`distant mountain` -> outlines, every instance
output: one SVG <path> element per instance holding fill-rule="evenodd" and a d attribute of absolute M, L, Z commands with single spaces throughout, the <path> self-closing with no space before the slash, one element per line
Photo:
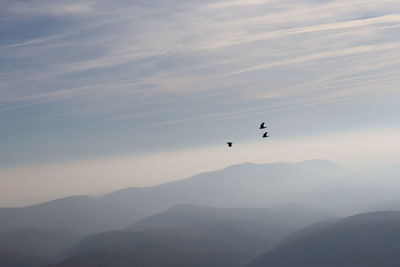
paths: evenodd
<path fill-rule="evenodd" d="M 248 267 L 361 267 L 393 267 L 400 266 L 400 212 L 390 211 L 383 211 L 381 212 L 373 212 L 351 216 L 337 221 L 331 221 L 317 224 L 295 234 L 290 237 L 278 247 L 270 251 L 253 261 Z"/>
<path fill-rule="evenodd" d="M 99 197 L 83 196 L 70 197 L 22 208 L 0 208 L 0 231 L 9 231 L 24 228 L 63 229 L 79 233 L 92 233 L 125 228 L 137 220 L 169 208 L 177 204 L 185 203 L 199 205 L 223 207 L 265 207 L 280 203 L 302 203 L 308 205 L 321 205 L 328 202 L 337 204 L 341 200 L 345 201 L 343 185 L 347 183 L 346 174 L 350 175 L 348 171 L 332 163 L 320 160 L 301 163 L 288 163 L 256 164 L 248 163 L 236 165 L 217 171 L 200 174 L 183 180 L 145 188 L 130 188 Z"/>
<path fill-rule="evenodd" d="M 299 205 L 282 205 L 269 208 L 219 208 L 186 204 L 179 204 L 167 210 L 140 220 L 131 225 L 128 229 L 135 231 L 157 229 L 170 229 L 186 227 L 190 225 L 216 224 L 221 223 L 242 223 L 248 225 L 252 225 L 253 229 L 263 231 L 270 236 L 277 234 L 275 240 L 279 240 L 288 233 L 308 225 L 314 222 L 335 216 L 335 214 L 329 211 L 317 209 Z"/>
<path fill-rule="evenodd" d="M 286 210 L 217 208 L 189 205 L 178 205 L 168 210 L 141 220 L 129 227 L 128 231 L 120 231 L 108 232 L 91 236 L 84 239 L 70 251 L 67 259 L 55 267 L 106 266 L 111 265 L 116 267 L 133 266 L 144 266 L 148 267 L 165 266 L 198 266 L 217 267 L 222 266 L 237 267 L 242 266 L 250 259 L 272 247 L 287 234 L 316 220 L 326 218 L 330 215 L 323 211 L 298 206 L 289 208 Z"/>
<path fill-rule="evenodd" d="M 82 236 L 69 231 L 53 229 L 40 229 L 28 228 L 2 233 L 0 233 L 0 251 L 12 251 L 12 252 L 30 255 L 42 258 L 48 258 L 56 256 L 65 250 L 68 249 L 76 243 Z"/>
<path fill-rule="evenodd" d="M 30 255 L 14 252 L 4 251 L 0 251 L 0 266 L 3 267 L 38 267 L 43 266 L 43 265 L 48 263 L 47 260 L 43 259 Z"/>

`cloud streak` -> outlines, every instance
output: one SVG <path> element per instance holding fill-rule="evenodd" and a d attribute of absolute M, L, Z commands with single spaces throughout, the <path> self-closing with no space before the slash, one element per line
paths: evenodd
<path fill-rule="evenodd" d="M 257 119 L 263 114 L 273 114 L 278 117 L 311 106 L 325 111 L 336 105 L 350 108 L 352 102 L 374 103 L 377 97 L 390 101 L 398 96 L 395 89 L 400 68 L 400 55 L 398 31 L 400 24 L 400 2 L 391 0 L 323 1 L 302 0 L 298 1 L 240 0 L 219 2 L 205 1 L 176 1 L 172 3 L 149 1 L 141 2 L 93 0 L 71 1 L 30 0 L 26 1 L 4 1 L 1 12 L 3 22 L 0 27 L 1 35 L 6 37 L 0 42 L 0 124 L 15 126 L 14 133 L 26 127 L 22 122 L 40 125 L 50 120 L 60 126 L 58 136 L 69 139 L 61 134 L 65 128 L 80 129 L 94 121 L 100 125 L 95 134 L 115 130 L 114 134 L 134 129 L 138 140 L 146 139 L 145 129 L 171 129 L 170 135 L 174 137 L 174 127 L 195 122 L 215 125 L 215 121 L 238 120 L 245 117 Z M 44 129 L 36 133 L 37 140 L 46 135 Z M 180 143 L 177 136 L 171 143 Z M 381 109 L 387 108 L 383 103 Z"/>

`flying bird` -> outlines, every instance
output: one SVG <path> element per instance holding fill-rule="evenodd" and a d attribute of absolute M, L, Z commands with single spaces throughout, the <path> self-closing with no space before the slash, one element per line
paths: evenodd
<path fill-rule="evenodd" d="M 268 132 L 265 132 L 262 137 L 265 138 L 269 137 L 268 134 Z"/>
<path fill-rule="evenodd" d="M 232 147 L 233 142 L 227 142 L 228 147 Z"/>
<path fill-rule="evenodd" d="M 262 122 L 262 123 L 259 128 L 260 129 L 265 129 L 266 128 L 265 123 L 266 122 Z"/>

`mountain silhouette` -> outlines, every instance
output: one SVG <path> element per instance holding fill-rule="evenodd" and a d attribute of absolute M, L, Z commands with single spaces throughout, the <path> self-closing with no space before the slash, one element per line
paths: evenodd
<path fill-rule="evenodd" d="M 59 199 L 32 206 L 17 208 L 0 208 L 0 232 L 16 230 L 23 228 L 61 229 L 78 233 L 87 234 L 125 228 L 136 221 L 169 208 L 175 205 L 183 203 L 198 205 L 221 207 L 266 207 L 281 203 L 300 203 L 312 206 L 316 203 L 323 203 L 324 199 L 333 199 L 328 194 L 337 195 L 332 184 L 347 182 L 342 173 L 348 173 L 337 165 L 324 161 L 318 160 L 305 163 L 287 163 L 257 164 L 247 163 L 236 165 L 217 171 L 199 174 L 186 179 L 150 187 L 138 188 L 129 188 L 98 197 L 88 196 L 76 196 Z M 332 192 L 327 194 L 327 184 Z"/>
<path fill-rule="evenodd" d="M 41 258 L 49 258 L 54 257 L 61 253 L 65 250 L 69 248 L 82 238 L 83 236 L 77 234 L 69 231 L 54 229 L 42 229 L 29 228 L 0 233 L 0 251 L 11 251 L 17 253 L 19 253 Z"/>
<path fill-rule="evenodd" d="M 305 232 L 299 231 L 289 238 L 278 247 L 261 256 L 248 265 L 248 267 L 318 267 L 322 266 L 327 267 L 377 267 L 382 266 L 391 267 L 400 266 L 400 249 L 398 245 L 400 241 L 400 212 L 392 211 L 381 211 L 355 215 L 335 221 L 324 222 L 307 228 Z"/>
<path fill-rule="evenodd" d="M 217 208 L 189 205 L 178 205 L 170 209 L 137 222 L 124 231 L 114 231 L 93 235 L 84 239 L 68 253 L 69 255 L 66 260 L 54 266 L 60 267 L 99 266 L 105 266 L 115 260 L 112 266 L 120 267 L 127 266 L 145 266 L 149 267 L 162 266 L 206 266 L 211 267 L 226 266 L 237 267 L 242 266 L 251 259 L 277 244 L 283 237 L 294 230 L 318 219 L 327 217 L 326 212 L 303 207 L 274 210 L 269 209 Z"/>
<path fill-rule="evenodd" d="M 16 252 L 4 251 L 0 251 L 0 266 L 5 267 L 40 267 L 49 262 L 45 259 L 44 259 L 30 255 Z"/>
<path fill-rule="evenodd" d="M 216 223 L 234 221 L 251 224 L 256 228 L 261 228 L 267 232 L 269 232 L 268 235 L 276 235 L 275 240 L 279 240 L 291 231 L 298 229 L 323 218 L 326 219 L 335 215 L 331 212 L 299 205 L 281 205 L 268 208 L 219 208 L 186 204 L 180 204 L 160 213 L 147 217 L 136 222 L 127 229 L 130 230 L 144 230 L 178 228 L 185 227 L 189 225 Z M 275 231 L 268 231 L 273 229 Z"/>

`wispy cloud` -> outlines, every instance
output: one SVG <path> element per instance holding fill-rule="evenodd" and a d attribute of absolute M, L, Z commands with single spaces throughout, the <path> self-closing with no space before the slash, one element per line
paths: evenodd
<path fill-rule="evenodd" d="M 16 1 L 7 1 L 6 10 L 10 13 L 18 15 L 23 15 L 27 16 L 34 15 L 49 15 L 53 16 L 74 15 L 81 15 L 86 14 L 93 11 L 94 2 L 90 1 L 57 1 L 57 2 L 45 0 L 37 0 L 33 1 L 26 1 L 22 2 Z"/>
<path fill-rule="evenodd" d="M 303 63 L 309 61 L 319 60 L 323 59 L 336 58 L 353 55 L 380 51 L 393 49 L 399 46 L 400 42 L 396 43 L 393 43 L 381 45 L 373 45 L 361 46 L 344 49 L 333 51 L 323 52 L 286 60 L 255 66 L 237 71 L 232 72 L 223 74 L 223 76 L 228 75 L 235 75 L 247 72 L 249 72 L 286 65 L 290 65 L 298 63 Z"/>
<path fill-rule="evenodd" d="M 400 38 L 397 33 L 400 26 L 400 2 L 392 0 L 367 0 L 299 1 L 241 0 L 216 2 L 208 1 L 177 1 L 172 4 L 161 2 L 87 0 L 81 1 L 67 1 L 32 0 L 28 1 L 4 1 L 1 11 L 2 20 L 8 22 L 0 24 L 2 39 L 0 43 L 0 119 L 7 122 L 20 120 L 36 122 L 57 117 L 61 125 L 64 119 L 80 121 L 89 117 L 102 122 L 105 129 L 112 125 L 124 128 L 127 121 L 142 129 L 185 124 L 194 121 L 213 121 L 274 112 L 312 106 L 335 104 L 357 99 L 373 102 L 377 92 L 388 100 L 396 94 L 395 87 L 400 69 Z"/>
<path fill-rule="evenodd" d="M 208 6 L 210 8 L 218 8 L 237 7 L 246 7 L 254 5 L 262 5 L 271 3 L 273 1 L 267 0 L 249 0 L 245 1 L 241 0 L 237 0 L 235 1 L 225 1 L 217 3 L 214 3 Z"/>

